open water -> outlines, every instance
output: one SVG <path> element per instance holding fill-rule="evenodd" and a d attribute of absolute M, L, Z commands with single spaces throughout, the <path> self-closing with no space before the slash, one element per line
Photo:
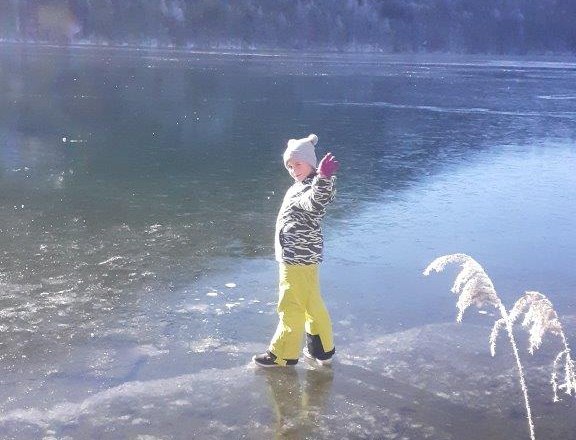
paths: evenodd
<path fill-rule="evenodd" d="M 495 358 L 490 358 L 488 338 L 496 310 L 470 308 L 461 324 L 454 324 L 456 297 L 449 293 L 456 271 L 424 278 L 421 271 L 438 255 L 468 253 L 484 266 L 508 308 L 527 289 L 547 294 L 564 325 L 569 343 L 576 344 L 575 322 L 576 200 L 576 64 L 571 60 L 276 53 L 194 53 L 103 48 L 70 48 L 6 45 L 0 51 L 0 436 L 17 439 L 361 438 L 370 439 L 528 439 L 524 407 L 510 351 L 502 337 Z M 262 372 L 249 364 L 252 355 L 264 351 L 275 328 L 276 264 L 273 259 L 274 219 L 290 179 L 280 162 L 286 139 L 318 134 L 318 156 L 331 150 L 341 162 L 337 200 L 325 219 L 326 254 L 321 274 L 323 292 L 334 322 L 337 356 L 333 369 L 314 368 L 302 360 L 296 368 Z M 532 400 L 537 439 L 575 439 L 574 397 L 553 404 L 549 380 L 558 341 L 550 334 L 534 357 L 527 354 L 524 329 L 516 328 Z"/>

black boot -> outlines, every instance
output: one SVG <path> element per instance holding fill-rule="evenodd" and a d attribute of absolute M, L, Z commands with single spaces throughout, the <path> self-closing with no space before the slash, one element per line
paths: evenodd
<path fill-rule="evenodd" d="M 264 367 L 279 367 L 283 366 L 275 362 L 277 358 L 274 354 L 269 351 L 259 355 L 255 355 L 253 358 L 254 363 L 259 366 Z M 299 359 L 286 359 L 286 366 L 296 365 Z"/>

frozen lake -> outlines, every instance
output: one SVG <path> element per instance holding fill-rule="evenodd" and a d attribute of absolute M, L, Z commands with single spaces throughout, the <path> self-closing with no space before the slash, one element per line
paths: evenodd
<path fill-rule="evenodd" d="M 437 256 L 459 252 L 470 254 L 484 266 L 507 307 L 527 289 L 546 293 L 564 322 L 569 343 L 576 346 L 575 289 L 576 231 L 576 63 L 557 60 L 298 54 L 206 54 L 115 49 L 0 46 L 0 437 L 18 439 L 220 439 L 319 438 L 490 440 L 529 438 L 521 395 L 509 349 L 502 340 L 495 358 L 490 357 L 488 338 L 494 319 L 493 310 L 468 310 L 462 324 L 455 324 L 456 298 L 449 292 L 455 272 L 424 278 L 421 271 Z M 334 322 L 337 361 L 331 370 L 314 369 L 303 361 L 294 369 L 261 371 L 250 365 L 251 356 L 264 350 L 274 330 L 277 269 L 273 257 L 274 220 L 290 179 L 280 162 L 285 140 L 318 133 L 320 154 L 331 150 L 341 161 L 337 200 L 325 219 L 326 254 L 321 273 L 323 293 Z M 558 342 L 550 337 L 533 357 L 526 352 L 522 329 L 518 329 L 539 440 L 572 439 L 576 428 L 574 397 L 554 404 L 548 380 Z"/>

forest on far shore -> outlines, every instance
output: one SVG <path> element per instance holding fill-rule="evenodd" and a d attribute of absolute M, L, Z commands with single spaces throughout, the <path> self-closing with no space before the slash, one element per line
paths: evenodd
<path fill-rule="evenodd" d="M 349 51 L 487 53 L 499 54 L 570 53 L 576 52 L 576 0 L 233 0 L 5 0 L 0 3 L 0 41 L 110 44 L 124 44 L 142 46 L 188 47 L 201 49 L 239 47 L 249 49 L 303 49 Z"/>

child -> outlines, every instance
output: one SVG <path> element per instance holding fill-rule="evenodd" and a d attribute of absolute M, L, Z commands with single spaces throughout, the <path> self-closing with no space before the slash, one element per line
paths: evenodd
<path fill-rule="evenodd" d="M 333 201 L 335 194 L 335 174 L 340 165 L 331 153 L 326 154 L 318 166 L 314 148 L 319 139 L 316 135 L 311 134 L 306 138 L 289 140 L 283 156 L 285 166 L 295 182 L 286 193 L 276 223 L 275 249 L 276 259 L 279 263 L 279 299 L 277 307 L 279 322 L 267 352 L 253 357 L 254 364 L 264 367 L 295 365 L 298 361 L 303 334 L 306 330 L 307 345 L 302 352 L 305 356 L 321 365 L 328 365 L 335 352 L 330 316 L 321 297 L 318 273 L 318 265 L 322 260 L 323 239 L 320 224 L 326 210 L 326 206 Z"/>

